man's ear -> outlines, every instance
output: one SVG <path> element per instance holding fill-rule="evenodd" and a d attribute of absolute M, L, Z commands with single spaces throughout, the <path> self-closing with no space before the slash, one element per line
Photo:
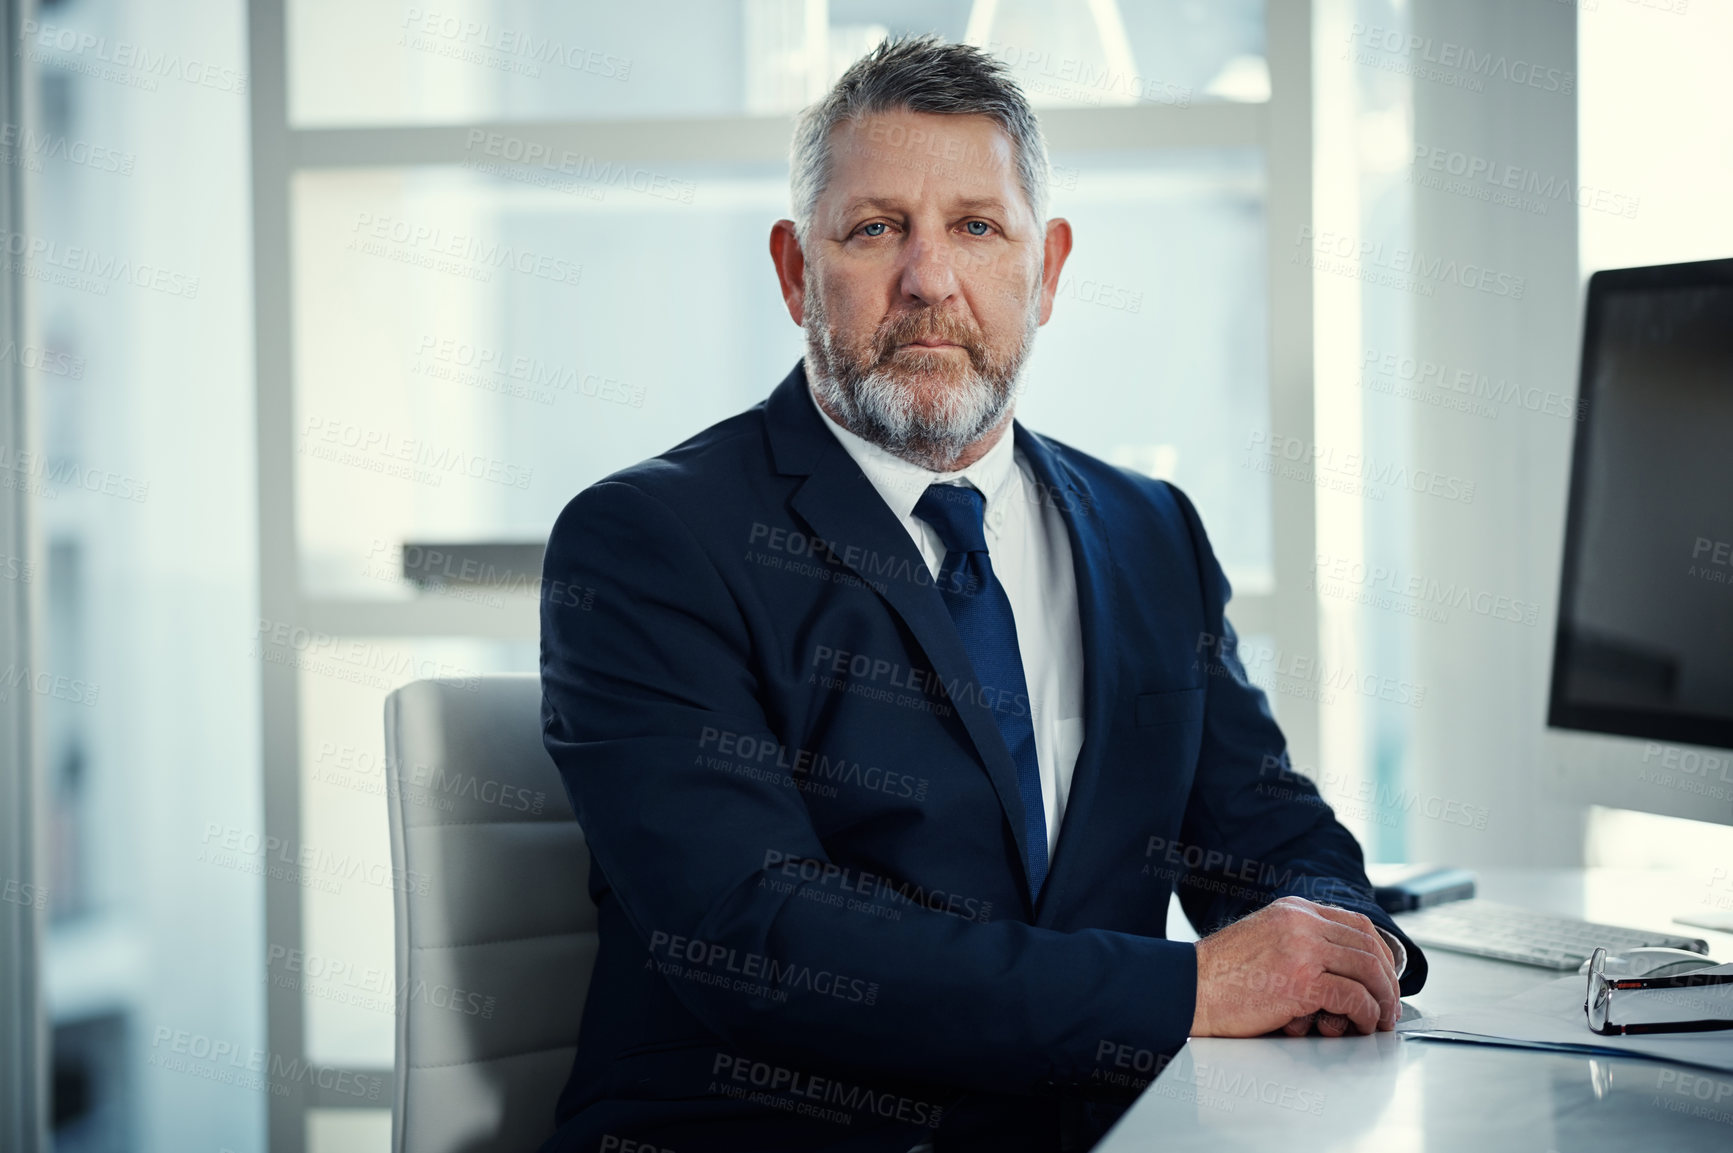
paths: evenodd
<path fill-rule="evenodd" d="M 1038 324 L 1045 325 L 1050 318 L 1057 289 L 1063 267 L 1072 249 L 1073 239 L 1071 227 L 1068 221 L 1062 218 L 1055 218 L 1047 222 L 1044 244 L 1042 276 L 1042 292 Z"/>
<path fill-rule="evenodd" d="M 776 269 L 782 294 L 789 314 L 797 326 L 804 324 L 805 262 L 793 220 L 782 219 L 773 226 L 769 240 L 770 254 Z"/>

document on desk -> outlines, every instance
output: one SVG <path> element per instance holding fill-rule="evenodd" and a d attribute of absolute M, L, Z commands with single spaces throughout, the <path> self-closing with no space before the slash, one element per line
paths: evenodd
<path fill-rule="evenodd" d="M 1489 1008 L 1418 1017 L 1397 1024 L 1404 1037 L 1652 1058 L 1733 1073 L 1733 1030 L 1632 1036 L 1601 1036 L 1589 1030 L 1584 1010 L 1587 977 L 1575 974 L 1514 996 Z M 1615 996 L 1611 1018 L 1618 1024 L 1697 1018 L 1733 1018 L 1733 985 L 1697 989 L 1633 991 Z M 1694 971 L 1701 973 L 1733 972 L 1733 963 Z"/>

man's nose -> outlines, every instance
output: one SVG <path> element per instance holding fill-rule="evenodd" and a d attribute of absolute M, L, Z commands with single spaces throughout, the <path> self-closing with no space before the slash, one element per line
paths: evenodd
<path fill-rule="evenodd" d="M 899 288 L 905 296 L 932 306 L 940 305 L 958 292 L 958 283 L 955 256 L 949 246 L 935 241 L 929 237 L 919 237 L 909 246 Z"/>

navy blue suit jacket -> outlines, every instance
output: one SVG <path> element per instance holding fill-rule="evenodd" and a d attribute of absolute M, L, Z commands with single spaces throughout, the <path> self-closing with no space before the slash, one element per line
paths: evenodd
<path fill-rule="evenodd" d="M 601 947 L 553 1150 L 621 1148 L 627 1138 L 673 1149 L 905 1149 L 924 1134 L 965 1131 L 982 1102 L 1082 1101 L 1140 1087 L 1187 1037 L 1195 1005 L 1195 947 L 1165 939 L 1170 892 L 1205 933 L 1289 892 L 1358 910 L 1396 931 L 1372 902 L 1358 846 L 1306 780 L 1289 773 L 1283 738 L 1260 691 L 1246 681 L 1223 610 L 1230 593 L 1193 506 L 1173 485 L 1131 473 L 1013 425 L 1041 496 L 1063 510 L 1076 568 L 1085 670 L 1085 732 L 1050 873 L 1037 904 L 1029 899 L 1017 775 L 990 710 L 1028 705 L 976 690 L 964 647 L 912 539 L 814 410 L 798 365 L 765 402 L 578 494 L 560 515 L 547 547 L 542 612 L 543 733 L 592 849 L 591 895 L 599 907 Z M 1410 942 L 1404 994 L 1423 982 L 1427 962 Z"/>

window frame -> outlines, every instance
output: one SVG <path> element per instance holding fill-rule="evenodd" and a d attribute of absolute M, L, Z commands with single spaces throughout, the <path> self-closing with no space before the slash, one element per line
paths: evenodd
<path fill-rule="evenodd" d="M 33 900 L 0 899 L 0 1147 L 32 1150 L 47 1149 L 49 1045 L 42 989 L 42 949 L 46 919 Z M 44 873 L 36 831 L 42 829 L 32 693 L 11 691 L 0 704 L 0 884 L 21 893 L 35 892 Z M 32 623 L 37 605 L 32 584 L 22 580 L 0 580 L 0 658 L 9 669 L 33 667 Z M 33 72 L 23 54 L 16 51 L 27 0 L 0 0 L 0 54 L 19 65 L 7 69 L 0 87 L 0 124 L 25 124 L 25 102 Z M 0 362 L 0 446 L 32 444 L 22 357 Z M 32 557 L 28 494 L 21 486 L 0 488 L 0 556 Z M 18 347 L 24 332 L 25 295 L 19 272 L 0 273 L 0 346 Z M 23 165 L 0 165 L 0 227 L 13 234 L 26 232 Z"/>

